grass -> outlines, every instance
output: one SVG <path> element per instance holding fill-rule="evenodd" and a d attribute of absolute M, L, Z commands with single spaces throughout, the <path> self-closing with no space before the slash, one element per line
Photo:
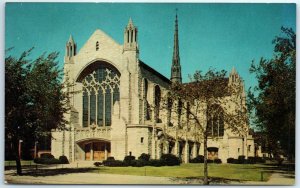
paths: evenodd
<path fill-rule="evenodd" d="M 36 164 L 32 161 L 34 160 L 21 160 L 21 165 L 23 166 L 30 165 L 34 165 Z M 5 166 L 8 167 L 16 166 L 16 161 L 5 161 Z"/>
<path fill-rule="evenodd" d="M 99 173 L 118 174 L 134 175 L 147 176 L 173 177 L 186 178 L 198 178 L 203 177 L 203 164 L 183 164 L 179 166 L 150 167 L 152 166 L 140 167 L 99 167 L 95 172 Z M 261 173 L 264 169 L 264 165 L 256 164 L 208 164 L 208 173 L 209 177 L 216 178 L 228 179 L 232 180 L 251 181 L 261 181 Z M 271 174 L 270 172 L 264 172 L 263 177 L 264 181 L 268 180 Z"/>

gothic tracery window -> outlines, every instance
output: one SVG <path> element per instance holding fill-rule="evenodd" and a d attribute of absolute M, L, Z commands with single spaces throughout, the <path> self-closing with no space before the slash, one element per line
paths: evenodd
<path fill-rule="evenodd" d="M 212 106 L 214 107 L 211 107 L 210 113 L 209 113 L 207 130 L 208 132 L 208 136 L 215 137 L 222 137 L 224 134 L 224 113 L 221 107 L 216 105 Z"/>
<path fill-rule="evenodd" d="M 82 95 L 83 99 L 83 120 L 82 118 L 83 127 L 87 127 L 91 125 L 96 125 L 100 127 L 105 126 L 111 126 L 111 119 L 112 109 L 115 102 L 120 100 L 119 85 L 120 87 L 120 75 L 117 71 L 112 68 L 108 66 L 100 65 L 90 73 L 85 76 L 82 81 L 83 87 L 83 91 Z"/>
<path fill-rule="evenodd" d="M 150 106 L 148 100 L 148 83 L 147 79 L 144 79 L 144 106 L 145 120 L 150 120 L 151 118 Z"/>
<path fill-rule="evenodd" d="M 161 95 L 161 91 L 159 86 L 157 84 L 154 89 L 154 98 L 155 110 L 154 114 L 155 120 L 158 124 L 161 120 L 160 119 L 160 107 Z"/>

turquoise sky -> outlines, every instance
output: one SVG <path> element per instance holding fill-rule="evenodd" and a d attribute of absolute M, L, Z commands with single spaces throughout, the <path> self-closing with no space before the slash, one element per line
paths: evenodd
<path fill-rule="evenodd" d="M 120 3 L 7 3 L 5 11 L 5 48 L 14 47 L 10 54 L 19 55 L 23 51 L 35 46 L 32 59 L 44 52 L 60 51 L 59 61 L 62 66 L 65 52 L 65 44 L 71 33 L 80 49 L 94 31 L 98 28 L 104 31 L 119 43 L 123 43 L 123 31 L 130 17 L 138 28 L 139 34 L 140 59 L 169 78 L 172 57 L 175 11 L 178 7 L 179 25 L 179 42 L 183 81 L 189 81 L 188 74 L 192 74 L 196 70 L 208 71 L 209 66 L 218 70 L 224 69 L 230 72 L 233 65 L 245 81 L 246 89 L 256 84 L 254 76 L 249 74 L 249 67 L 253 59 L 257 61 L 262 57 L 272 57 L 273 51 L 272 39 L 281 32 L 280 26 L 296 28 L 296 4 L 203 4 L 187 3 L 173 4 L 169 3 L 163 4 L 154 3 L 150 4 L 141 3 L 135 4 Z"/>

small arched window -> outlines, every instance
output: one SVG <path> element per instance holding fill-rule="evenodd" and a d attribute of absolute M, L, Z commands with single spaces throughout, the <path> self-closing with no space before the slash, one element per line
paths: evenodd
<path fill-rule="evenodd" d="M 72 56 L 73 55 L 72 46 L 70 46 L 70 56 Z"/>
<path fill-rule="evenodd" d="M 100 50 L 99 49 L 99 42 L 97 40 L 96 45 L 96 51 Z"/>

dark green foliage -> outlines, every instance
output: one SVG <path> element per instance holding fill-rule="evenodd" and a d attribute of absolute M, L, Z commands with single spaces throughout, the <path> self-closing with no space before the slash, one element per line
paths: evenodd
<path fill-rule="evenodd" d="M 264 158 L 260 157 L 255 157 L 255 162 L 258 163 L 265 163 L 266 161 Z"/>
<path fill-rule="evenodd" d="M 150 157 L 150 155 L 148 154 L 143 153 L 137 158 L 140 160 L 149 161 Z"/>
<path fill-rule="evenodd" d="M 203 155 L 199 155 L 195 158 L 190 160 L 190 163 L 204 163 L 204 156 Z"/>
<path fill-rule="evenodd" d="M 123 163 L 127 166 L 134 166 L 135 164 L 134 165 L 135 160 L 135 156 L 125 156 L 124 161 L 123 159 Z"/>
<path fill-rule="evenodd" d="M 66 156 L 61 156 L 60 155 L 59 160 L 61 163 L 62 164 L 69 164 L 69 162 Z"/>
<path fill-rule="evenodd" d="M 108 161 L 114 161 L 115 160 L 114 157 L 110 156 L 112 157 L 108 157 L 107 160 Z"/>
<path fill-rule="evenodd" d="M 222 160 L 220 159 L 214 159 L 214 163 L 219 164 L 223 163 L 222 162 Z"/>
<path fill-rule="evenodd" d="M 124 161 L 130 161 L 135 160 L 135 156 L 125 156 L 124 159 Z"/>
<path fill-rule="evenodd" d="M 62 164 L 60 160 L 55 158 L 35 158 L 34 161 L 35 163 L 40 164 Z"/>
<path fill-rule="evenodd" d="M 70 86 L 66 83 L 62 83 L 63 70 L 58 65 L 57 58 L 59 53 L 44 54 L 34 60 L 30 60 L 28 57 L 32 49 L 22 53 L 19 59 L 9 55 L 9 50 L 6 51 L 5 66 L 5 145 L 13 145 L 14 151 L 13 153 L 15 157 L 17 165 L 17 173 L 22 175 L 20 160 L 17 154 L 18 144 L 19 140 L 24 140 L 24 152 L 30 152 L 29 148 L 34 147 L 34 143 L 42 137 L 49 137 L 53 128 L 65 129 L 66 121 L 64 118 L 63 114 L 69 110 L 69 93 L 63 90 Z"/>
<path fill-rule="evenodd" d="M 227 161 L 227 163 L 233 163 L 234 162 L 234 158 L 228 158 Z"/>
<path fill-rule="evenodd" d="M 252 164 L 261 163 L 265 163 L 265 159 L 264 159 L 260 157 L 249 157 L 246 159 L 245 160 L 245 156 L 239 156 L 238 159 L 230 158 L 227 159 L 227 163 L 236 164 Z"/>
<path fill-rule="evenodd" d="M 44 153 L 40 155 L 40 158 L 44 158 L 51 159 L 55 157 L 51 154 L 49 153 L 48 153 Z"/>
<path fill-rule="evenodd" d="M 247 162 L 249 164 L 255 164 L 256 163 L 255 158 L 256 157 L 248 157 Z"/>
<path fill-rule="evenodd" d="M 164 164 L 168 166 L 171 166 L 180 165 L 180 159 L 174 155 L 172 154 L 164 154 L 160 157 L 162 158 L 160 159 L 163 163 Z"/>
<path fill-rule="evenodd" d="M 126 166 L 123 161 L 117 160 L 104 160 L 103 163 L 104 166 L 115 167 L 119 167 Z"/>
<path fill-rule="evenodd" d="M 142 160 L 134 160 L 132 163 L 134 167 L 138 167 L 149 166 L 149 161 L 147 161 L 140 159 Z"/>
<path fill-rule="evenodd" d="M 165 165 L 162 160 L 154 159 L 150 159 L 149 162 L 149 166 L 155 166 L 156 167 L 165 166 Z"/>
<path fill-rule="evenodd" d="M 245 156 L 244 155 L 240 155 L 239 157 L 238 155 L 238 164 L 242 164 L 246 163 L 245 158 Z"/>
<path fill-rule="evenodd" d="M 94 166 L 98 167 L 102 165 L 104 163 L 98 162 L 94 162 Z"/>
<path fill-rule="evenodd" d="M 250 70 L 250 73 L 254 73 L 259 84 L 253 89 L 249 88 L 247 104 L 250 114 L 253 115 L 253 121 L 260 130 L 262 132 L 266 134 L 268 142 L 267 144 L 269 153 L 273 153 L 275 157 L 284 151 L 288 155 L 289 159 L 293 159 L 295 155 L 295 125 L 296 93 L 296 33 L 291 29 L 281 27 L 282 34 L 273 40 L 274 46 L 274 56 L 270 59 L 261 58 L 260 62 L 257 64 L 252 63 Z"/>
<path fill-rule="evenodd" d="M 210 159 L 207 159 L 207 163 L 213 163 L 214 161 Z"/>

